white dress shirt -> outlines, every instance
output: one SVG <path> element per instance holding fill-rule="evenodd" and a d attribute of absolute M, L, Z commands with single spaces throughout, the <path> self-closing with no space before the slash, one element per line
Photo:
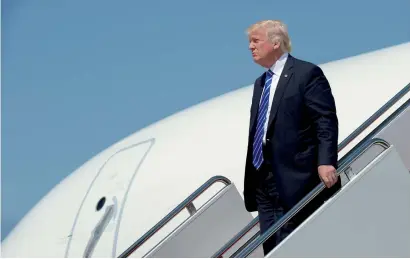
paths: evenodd
<path fill-rule="evenodd" d="M 266 135 L 269 119 L 270 112 L 274 95 L 277 87 L 278 82 L 286 62 L 288 57 L 288 53 L 284 53 L 276 62 L 270 69 L 273 73 L 270 90 L 269 100 L 264 129 L 263 143 L 266 144 Z"/>

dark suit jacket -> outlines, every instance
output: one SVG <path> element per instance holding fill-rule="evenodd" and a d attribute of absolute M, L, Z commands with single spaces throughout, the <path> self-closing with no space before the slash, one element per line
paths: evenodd
<path fill-rule="evenodd" d="M 279 80 L 272 103 L 266 139 L 265 159 L 269 160 L 272 166 L 280 197 L 287 209 L 291 208 L 319 183 L 318 165 L 333 165 L 337 169 L 338 153 L 338 122 L 335 103 L 328 81 L 319 67 L 311 63 L 297 59 L 289 55 Z M 263 73 L 254 83 L 253 97 L 252 101 L 245 173 L 244 192 L 245 206 L 248 211 L 256 211 L 257 207 L 255 199 L 255 189 L 258 183 L 258 174 L 252 163 L 252 149 L 260 100 L 264 85 L 266 73 Z M 317 199 L 325 199 L 340 187 L 340 176 L 338 183 L 333 187 L 322 192 Z"/>

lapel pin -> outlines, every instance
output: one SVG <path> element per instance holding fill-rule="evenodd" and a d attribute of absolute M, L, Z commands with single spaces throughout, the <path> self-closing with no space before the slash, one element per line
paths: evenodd
<path fill-rule="evenodd" d="M 287 77 L 289 75 L 285 74 L 284 77 Z"/>

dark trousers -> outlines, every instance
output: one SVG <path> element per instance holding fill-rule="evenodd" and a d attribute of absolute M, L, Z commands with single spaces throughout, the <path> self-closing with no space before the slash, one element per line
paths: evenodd
<path fill-rule="evenodd" d="M 256 201 L 258 205 L 259 222 L 260 226 L 261 234 L 265 233 L 268 229 L 278 221 L 287 212 L 281 204 L 279 194 L 277 190 L 275 181 L 273 175 L 273 173 L 268 165 L 264 164 L 259 171 L 261 179 L 260 180 L 259 186 L 256 190 Z M 291 219 L 283 226 L 263 244 L 264 255 L 266 256 L 269 252 L 292 232 L 299 224 L 293 219 Z"/>

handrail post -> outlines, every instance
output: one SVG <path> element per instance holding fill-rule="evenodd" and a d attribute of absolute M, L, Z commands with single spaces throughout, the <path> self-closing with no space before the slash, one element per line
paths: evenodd
<path fill-rule="evenodd" d="M 191 201 L 190 203 L 186 205 L 186 207 L 191 217 L 193 215 L 197 212 L 197 210 L 195 206 Z"/>

